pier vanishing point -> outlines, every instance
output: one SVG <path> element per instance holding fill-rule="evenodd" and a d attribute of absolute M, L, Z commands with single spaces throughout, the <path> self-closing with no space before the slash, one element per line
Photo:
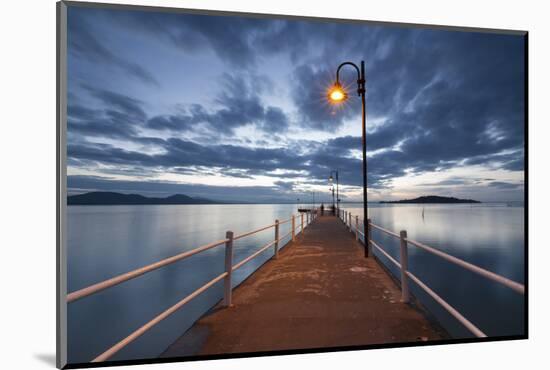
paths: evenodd
<path fill-rule="evenodd" d="M 485 333 L 471 322 L 417 277 L 408 270 L 408 248 L 419 248 L 524 295 L 523 285 L 409 238 L 404 230 L 397 233 L 368 221 L 367 238 L 362 230 L 360 217 L 338 208 L 336 215 L 326 212 L 322 216 L 315 208 L 255 230 L 236 235 L 231 231 L 226 232 L 226 238 L 165 259 L 68 294 L 67 304 L 210 249 L 225 247 L 225 271 L 176 303 L 97 356 L 92 362 L 106 361 L 119 351 L 218 282 L 224 282 L 224 297 L 188 329 L 182 327 L 182 335 L 159 356 L 166 358 L 274 351 L 329 349 L 447 339 L 449 335 L 409 292 L 409 284 L 414 283 L 427 294 L 476 337 L 486 337 Z M 233 241 L 269 230 L 274 234 L 272 240 L 241 261 L 233 262 Z M 232 273 L 269 249 L 273 256 L 238 286 L 232 284 Z M 372 227 L 400 241 L 400 259 L 395 259 L 378 243 L 372 239 Z M 401 276 L 393 276 L 373 253 L 366 259 L 364 252 L 366 238 L 369 249 L 375 249 L 399 269 Z M 288 222 L 291 230 L 285 235 L 279 235 L 280 226 Z M 282 249 L 282 240 L 290 240 Z"/>
<path fill-rule="evenodd" d="M 352 346 L 441 339 L 445 334 L 428 320 L 422 311 L 410 305 L 400 303 L 401 293 L 394 282 L 375 259 L 364 257 L 363 246 L 337 217 L 324 216 L 316 219 L 299 238 L 289 244 L 282 250 L 277 259 L 271 259 L 234 290 L 232 307 L 223 310 L 223 302 L 206 314 L 162 355 L 168 357 L 231 353 Z"/>

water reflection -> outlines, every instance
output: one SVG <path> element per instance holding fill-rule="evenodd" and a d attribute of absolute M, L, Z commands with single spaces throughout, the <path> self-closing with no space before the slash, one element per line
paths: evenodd
<path fill-rule="evenodd" d="M 225 237 L 225 231 L 231 230 L 238 234 L 270 224 L 276 219 L 285 219 L 296 210 L 296 205 L 175 205 L 171 206 L 74 206 L 68 207 L 68 288 L 70 292 L 116 275 Z M 87 362 L 208 281 L 223 272 L 223 245 L 68 305 L 68 336 L 69 362 Z M 374 223 L 395 231 L 406 229 L 410 238 L 418 240 L 517 281 L 523 282 L 524 231 L 522 207 L 451 205 L 431 205 L 423 207 L 411 205 L 372 205 L 368 211 Z M 411 248 L 409 265 L 412 272 L 425 282 L 489 335 L 519 334 L 523 332 L 523 297 L 416 248 Z M 222 297 L 222 282 L 212 288 L 118 353 L 112 360 L 148 358 L 157 356 L 207 310 Z M 234 264 L 239 262 L 273 239 L 273 228 L 259 234 L 236 241 L 234 247 Z M 466 331 L 413 285 L 412 291 L 455 337 L 470 336 Z M 269 248 L 262 255 L 237 271 L 234 276 L 234 285 L 238 284 L 273 255 L 273 249 Z M 398 259 L 398 241 L 376 231 L 373 236 L 393 256 Z M 281 226 L 280 236 L 289 232 L 290 222 Z M 361 208 L 347 205 L 353 214 L 361 214 Z"/>
<path fill-rule="evenodd" d="M 237 234 L 271 224 L 276 219 L 285 219 L 297 209 L 295 205 L 179 205 L 171 206 L 71 206 L 68 210 L 68 292 L 74 291 L 94 283 L 213 241 L 223 239 L 227 230 L 232 230 Z M 87 362 L 178 301 L 208 281 L 223 272 L 224 248 L 220 246 L 146 275 L 68 305 L 68 343 L 69 363 Z M 222 297 L 222 283 L 218 283 L 182 309 L 114 356 L 114 360 L 156 357 L 199 317 Z M 234 264 L 240 261 L 274 238 L 273 228 L 260 233 L 234 242 Z M 262 255 L 245 265 L 234 274 L 234 285 L 238 284 L 271 256 L 273 249 L 269 248 Z M 280 227 L 280 235 L 285 235 L 290 229 L 290 222 Z"/>
<path fill-rule="evenodd" d="M 373 222 L 393 231 L 407 230 L 408 237 L 429 245 L 484 268 L 519 282 L 524 283 L 524 207 L 509 207 L 503 204 L 459 205 L 393 205 L 369 204 L 369 216 Z M 419 249 L 413 246 L 409 247 L 409 269 L 441 296 L 490 336 L 515 335 L 524 333 L 523 296 Z M 413 285 L 413 291 L 445 327 L 456 337 L 470 337 L 469 333 L 419 289 Z M 399 241 L 375 229 L 372 236 L 393 257 L 399 260 Z M 375 251 L 375 253 L 389 268 L 399 278 L 399 273 L 385 257 Z M 354 214 L 361 214 L 362 210 L 359 205 L 348 205 L 347 209 Z"/>

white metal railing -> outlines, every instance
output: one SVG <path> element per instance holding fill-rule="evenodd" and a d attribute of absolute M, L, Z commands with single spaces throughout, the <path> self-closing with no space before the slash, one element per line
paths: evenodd
<path fill-rule="evenodd" d="M 295 241 L 298 229 L 300 234 L 317 216 L 316 209 L 311 212 L 307 212 L 304 221 L 304 213 L 299 214 L 300 222 L 296 227 L 296 215 L 292 214 L 290 218 L 282 221 L 277 220 L 272 224 L 234 236 L 233 231 L 227 231 L 225 239 L 219 240 L 145 266 L 92 285 L 68 294 L 66 300 L 68 304 L 140 276 L 176 262 L 221 245 L 225 245 L 225 271 L 197 289 L 172 306 L 167 309 L 95 358 L 92 362 L 104 362 L 157 324 L 175 312 L 196 297 L 218 282 L 224 279 L 224 290 L 223 305 L 227 307 L 231 305 L 232 297 L 232 272 L 249 262 L 270 247 L 274 247 L 274 258 L 278 258 L 279 242 L 291 235 L 291 241 Z M 274 227 L 274 239 L 249 256 L 233 266 L 233 241 L 252 235 L 269 229 Z M 278 236 L 280 225 L 291 222 L 290 231 L 282 237 Z"/>
<path fill-rule="evenodd" d="M 477 337 L 486 337 L 487 335 L 466 318 L 457 310 L 431 289 L 408 269 L 408 243 L 427 252 L 437 256 L 465 269 L 509 288 L 520 294 L 524 295 L 525 289 L 524 285 L 456 257 L 432 247 L 408 238 L 406 230 L 402 230 L 399 234 L 372 223 L 370 219 L 367 220 L 367 238 L 360 228 L 359 217 L 355 214 L 355 228 L 353 225 L 351 212 L 340 208 L 338 217 L 343 221 L 350 232 L 355 232 L 356 239 L 360 240 L 358 235 L 362 235 L 367 244 L 367 248 L 375 248 L 386 257 L 389 261 L 400 269 L 401 277 L 401 302 L 409 302 L 410 298 L 408 279 L 412 280 L 416 284 L 472 333 Z M 377 243 L 372 238 L 372 227 L 386 234 L 394 237 L 400 239 L 400 263 L 388 253 Z"/>

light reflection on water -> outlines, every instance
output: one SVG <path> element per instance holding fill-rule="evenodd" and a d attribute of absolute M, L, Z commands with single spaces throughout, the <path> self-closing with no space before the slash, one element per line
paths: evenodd
<path fill-rule="evenodd" d="M 524 283 L 524 210 L 523 206 L 509 207 L 504 204 L 411 205 L 369 204 L 368 215 L 372 222 L 397 233 L 401 230 L 406 230 L 409 238 L 431 246 L 457 257 L 521 283 Z M 409 244 L 409 269 L 413 273 L 489 336 L 519 335 L 524 333 L 524 296 L 443 260 Z M 454 337 L 471 337 L 469 333 L 414 284 L 410 283 L 412 291 Z M 399 262 L 399 240 L 374 229 L 372 238 Z M 382 254 L 374 252 L 398 279 L 400 275 L 398 271 Z M 349 204 L 342 206 L 353 214 L 362 215 L 361 204 Z"/>
<path fill-rule="evenodd" d="M 94 283 L 213 241 L 224 238 L 226 230 L 242 233 L 289 217 L 296 209 L 296 205 L 186 205 L 150 206 L 72 206 L 68 208 L 68 291 L 72 292 Z M 220 246 L 68 305 L 69 363 L 87 362 L 208 281 L 223 272 L 224 247 Z M 440 249 L 517 281 L 523 282 L 523 207 L 490 207 L 486 205 L 427 205 L 422 219 L 422 206 L 408 205 L 369 205 L 369 215 L 375 223 L 395 231 L 407 229 L 409 237 Z M 523 298 L 517 294 L 417 249 L 411 248 L 409 265 L 412 272 L 425 282 L 489 335 L 519 334 L 523 332 Z M 156 357 L 197 319 L 222 297 L 222 282 L 218 284 L 155 327 L 112 358 L 118 360 Z M 259 234 L 236 241 L 234 263 L 239 262 L 273 239 L 273 228 Z M 412 291 L 437 317 L 452 334 L 458 337 L 470 335 L 413 286 Z M 239 283 L 273 255 L 270 247 L 260 257 L 245 265 L 235 274 L 234 285 Z M 398 241 L 375 231 L 374 236 L 394 257 L 398 257 Z M 355 214 L 361 214 L 361 209 L 350 203 L 345 206 Z M 289 223 L 281 226 L 280 235 L 285 235 L 290 229 Z"/>
<path fill-rule="evenodd" d="M 286 220 L 296 209 L 296 205 L 148 205 L 144 206 L 69 206 L 68 211 L 68 291 L 71 292 L 111 277 L 217 240 L 224 239 L 226 230 L 232 230 L 236 234 L 252 230 L 273 223 L 275 219 Z M 207 282 L 223 272 L 224 258 L 224 246 L 222 245 L 70 304 L 68 308 L 68 350 L 70 363 L 88 362 L 139 327 Z M 195 299 L 114 356 L 112 360 L 148 358 L 156 357 L 187 329 L 191 324 L 222 297 L 222 281 Z M 275 237 L 273 228 L 234 242 L 234 263 L 238 263 Z M 233 281 L 236 285 L 272 256 L 273 249 L 270 248 L 235 272 Z M 280 226 L 281 237 L 290 231 L 290 222 Z M 288 242 L 289 236 L 282 243 Z"/>

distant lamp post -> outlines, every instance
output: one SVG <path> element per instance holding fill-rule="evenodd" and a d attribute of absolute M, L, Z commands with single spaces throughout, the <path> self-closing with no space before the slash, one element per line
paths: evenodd
<path fill-rule="evenodd" d="M 357 94 L 361 97 L 362 107 L 362 144 L 363 166 L 363 227 L 365 238 L 365 257 L 368 257 L 368 247 L 367 242 L 368 238 L 367 234 L 368 230 L 367 225 L 367 219 L 368 215 L 367 208 L 367 169 L 366 146 L 366 109 L 365 94 L 366 90 L 365 85 L 365 70 L 364 61 L 361 61 L 360 67 L 351 62 L 345 62 L 339 65 L 336 71 L 336 81 L 332 87 L 329 90 L 327 95 L 330 102 L 337 104 L 347 101 L 348 95 L 344 87 L 340 84 L 339 73 L 341 68 L 346 65 L 354 67 L 357 72 Z"/>
<path fill-rule="evenodd" d="M 333 184 L 330 188 L 329 186 L 329 192 L 331 192 L 332 196 L 332 212 L 335 213 L 335 191 L 334 186 Z"/>
<path fill-rule="evenodd" d="M 339 195 L 339 179 L 338 170 L 332 170 L 330 173 L 329 180 L 331 184 L 333 184 L 334 178 L 335 180 L 336 178 L 336 208 L 334 208 L 335 207 L 334 196 L 334 185 L 332 185 L 333 208 L 335 210 L 337 209 L 339 213 L 339 200 L 340 202 Z M 333 176 L 334 173 L 335 177 L 335 178 Z"/>

